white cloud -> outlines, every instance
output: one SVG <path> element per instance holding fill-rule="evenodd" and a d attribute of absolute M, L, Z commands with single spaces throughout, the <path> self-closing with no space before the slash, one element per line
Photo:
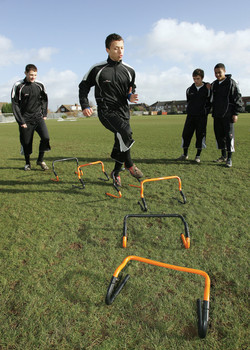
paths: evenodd
<path fill-rule="evenodd" d="M 161 19 L 154 25 L 152 30 L 148 35 L 146 39 L 146 49 L 145 54 L 147 55 L 159 57 L 163 60 L 171 60 L 181 62 L 188 63 L 198 56 L 202 62 L 213 61 L 214 65 L 219 61 L 225 61 L 229 64 L 235 65 L 246 64 L 250 67 L 250 43 L 249 39 L 250 35 L 250 29 L 239 31 L 232 33 L 227 33 L 223 31 L 217 32 L 211 29 L 207 29 L 204 25 L 197 23 L 179 22 L 174 19 Z"/>
<path fill-rule="evenodd" d="M 187 87 L 192 83 L 190 74 L 183 73 L 182 69 L 175 67 L 173 67 L 168 70 L 156 72 L 152 72 L 151 74 L 140 72 L 137 73 L 137 90 L 139 98 L 139 104 L 144 102 L 150 105 L 157 101 L 161 101 L 181 99 L 185 99 L 186 97 L 185 92 Z"/>
<path fill-rule="evenodd" d="M 9 66 L 13 64 L 25 64 L 29 61 L 47 62 L 51 60 L 52 55 L 58 52 L 57 48 L 49 47 L 44 47 L 36 49 L 25 49 L 19 50 L 14 48 L 11 40 L 4 36 L 0 34 L 0 67 Z"/>
<path fill-rule="evenodd" d="M 51 57 L 52 55 L 57 53 L 58 51 L 58 49 L 51 47 L 44 47 L 37 50 L 34 50 L 34 48 L 31 52 L 31 56 L 34 56 L 30 59 L 33 61 L 38 61 L 47 62 L 51 60 Z"/>
<path fill-rule="evenodd" d="M 11 79 L 7 81 L 3 84 L 0 85 L 0 102 L 8 102 L 8 104 L 11 100 L 11 90 L 13 86 L 16 81 L 20 80 L 20 78 L 16 76 Z"/>
<path fill-rule="evenodd" d="M 67 70 L 59 72 L 54 69 L 50 69 L 47 74 L 42 76 L 41 80 L 44 84 L 48 94 L 49 102 L 49 108 L 54 111 L 62 104 L 73 104 L 78 103 L 78 86 L 80 81 L 77 75 L 71 70 Z"/>
<path fill-rule="evenodd" d="M 198 67 L 204 69 L 205 73 L 205 81 L 211 82 L 215 79 L 213 71 L 214 65 L 219 62 L 223 62 L 226 66 L 228 73 L 232 74 L 233 78 L 239 82 L 239 86 L 243 96 L 250 96 L 250 28 L 232 33 L 227 33 L 223 31 L 216 32 L 199 23 L 178 22 L 176 19 L 161 19 L 153 26 L 151 31 L 143 38 L 134 37 L 129 39 L 129 44 L 133 49 L 134 58 L 139 69 L 136 69 L 137 77 L 137 89 L 139 96 L 141 102 L 151 104 L 157 101 L 181 99 L 185 99 L 185 94 L 186 88 L 192 84 L 192 71 Z"/>
<path fill-rule="evenodd" d="M 9 50 L 13 47 L 12 46 L 11 40 L 1 35 L 0 36 L 0 46 L 2 50 Z"/>

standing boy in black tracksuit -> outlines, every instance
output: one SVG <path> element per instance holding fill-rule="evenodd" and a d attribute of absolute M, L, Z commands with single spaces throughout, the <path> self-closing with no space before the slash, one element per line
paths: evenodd
<path fill-rule="evenodd" d="M 115 140 L 111 156 L 115 161 L 115 165 L 111 175 L 116 185 L 121 186 L 121 180 L 119 174 L 124 162 L 131 175 L 139 179 L 143 176 L 142 172 L 134 165 L 130 155 L 130 149 L 134 142 L 132 135 L 132 131 L 130 127 L 130 113 L 128 104 L 128 100 L 131 102 L 137 102 L 138 96 L 135 92 L 135 74 L 134 69 L 122 61 L 124 49 L 124 43 L 121 36 L 115 33 L 109 35 L 106 39 L 105 43 L 108 56 L 108 60 L 92 66 L 79 85 L 79 98 L 84 116 L 91 116 L 93 112 L 89 105 L 88 96 L 91 87 L 95 85 L 95 97 L 98 108 L 98 117 L 102 124 L 108 129 L 114 133 Z"/>
<path fill-rule="evenodd" d="M 237 83 L 231 78 L 231 75 L 226 74 L 225 64 L 219 62 L 214 68 L 215 77 L 218 78 L 212 84 L 211 91 L 212 89 L 212 116 L 214 119 L 214 131 L 218 149 L 221 149 L 221 157 L 215 161 L 219 163 L 226 162 L 226 167 L 232 167 L 232 153 L 235 151 L 234 146 L 234 123 L 237 122 L 238 117 L 238 113 L 243 111 L 243 103 Z"/>
<path fill-rule="evenodd" d="M 186 91 L 187 103 L 187 116 L 184 127 L 182 135 L 182 141 L 183 153 L 177 160 L 188 160 L 188 149 L 195 130 L 196 132 L 196 145 L 197 151 L 195 159 L 195 162 L 200 163 L 200 155 L 203 148 L 206 148 L 206 135 L 207 117 L 210 107 L 209 99 L 210 97 L 210 88 L 209 84 L 203 82 L 204 75 L 204 71 L 201 69 L 195 69 L 192 75 L 194 82 Z"/>
<path fill-rule="evenodd" d="M 32 151 L 33 136 L 35 131 L 39 134 L 40 138 L 39 155 L 38 154 L 37 165 L 41 166 L 42 170 L 47 170 L 49 169 L 43 159 L 45 151 L 50 151 L 49 134 L 45 122 L 47 115 L 48 98 L 43 83 L 36 81 L 37 71 L 37 67 L 32 64 L 28 64 L 25 69 L 25 78 L 15 83 L 12 89 L 11 96 L 13 113 L 19 126 L 20 140 L 23 150 L 26 162 L 24 170 L 26 171 L 31 170 L 30 159 L 30 155 Z"/>

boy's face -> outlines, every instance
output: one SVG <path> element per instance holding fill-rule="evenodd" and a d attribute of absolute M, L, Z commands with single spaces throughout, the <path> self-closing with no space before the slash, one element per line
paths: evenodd
<path fill-rule="evenodd" d="M 220 81 L 221 81 L 225 79 L 225 69 L 221 68 L 215 68 L 214 70 L 215 76 L 219 82 Z"/>
<path fill-rule="evenodd" d="M 124 53 L 124 44 L 123 40 L 119 40 L 121 41 L 112 41 L 109 50 L 107 47 L 106 50 L 108 52 L 109 56 L 113 61 L 117 61 L 117 62 L 121 61 Z"/>
<path fill-rule="evenodd" d="M 199 87 L 202 86 L 203 82 L 202 81 L 202 77 L 198 75 L 197 76 L 193 76 L 193 81 L 194 79 L 195 86 Z"/>
<path fill-rule="evenodd" d="M 33 82 L 36 80 L 37 75 L 37 71 L 30 70 L 29 72 L 25 72 L 26 77 L 27 81 L 32 83 Z"/>

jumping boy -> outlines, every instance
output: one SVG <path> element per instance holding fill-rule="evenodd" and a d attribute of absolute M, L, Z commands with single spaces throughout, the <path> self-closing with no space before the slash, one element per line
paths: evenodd
<path fill-rule="evenodd" d="M 212 92 L 212 116 L 214 119 L 214 131 L 218 149 L 221 149 L 221 157 L 215 161 L 219 163 L 226 162 L 226 167 L 232 167 L 232 153 L 235 151 L 234 146 L 234 123 L 237 122 L 238 117 L 238 113 L 243 111 L 243 103 L 237 83 L 232 79 L 230 74 L 226 74 L 225 64 L 219 63 L 214 67 L 214 71 L 216 79 L 212 84 L 211 88 Z"/>
<path fill-rule="evenodd" d="M 195 158 L 195 163 L 200 163 L 200 155 L 203 148 L 206 148 L 206 142 L 205 144 L 206 136 L 207 117 L 210 107 L 210 85 L 203 82 L 204 75 L 204 71 L 201 69 L 195 69 L 192 75 L 194 82 L 186 91 L 187 103 L 187 116 L 184 127 L 182 135 L 182 141 L 183 153 L 177 160 L 188 160 L 188 149 L 195 130 L 196 134 L 196 144 L 197 152 Z"/>
<path fill-rule="evenodd" d="M 131 158 L 130 149 L 134 142 L 130 125 L 130 114 L 128 102 L 138 102 L 138 96 L 135 92 L 135 73 L 134 69 L 122 61 L 124 50 L 124 43 L 123 38 L 119 35 L 114 33 L 109 35 L 106 39 L 105 43 L 108 56 L 107 61 L 102 62 L 91 67 L 79 85 L 79 98 L 84 116 L 91 116 L 93 112 L 89 105 L 88 96 L 91 87 L 95 85 L 95 97 L 98 108 L 98 117 L 104 127 L 114 133 L 115 140 L 111 156 L 115 161 L 115 165 L 111 175 L 117 186 L 121 186 L 121 180 L 119 175 L 124 163 L 131 175 L 138 179 L 143 176 L 142 172 L 135 166 Z"/>
<path fill-rule="evenodd" d="M 32 64 L 28 64 L 25 69 L 25 78 L 15 83 L 12 89 L 11 96 L 13 113 L 19 126 L 20 141 L 22 146 L 22 150 L 24 154 L 26 163 L 24 168 L 25 172 L 31 170 L 30 158 L 30 154 L 32 154 L 33 133 L 36 131 L 40 137 L 39 156 L 38 154 L 37 165 L 41 166 L 42 170 L 47 170 L 49 169 L 43 159 L 44 157 L 44 152 L 50 150 L 49 135 L 45 122 L 47 115 L 48 98 L 43 83 L 36 81 L 37 73 L 37 67 Z"/>

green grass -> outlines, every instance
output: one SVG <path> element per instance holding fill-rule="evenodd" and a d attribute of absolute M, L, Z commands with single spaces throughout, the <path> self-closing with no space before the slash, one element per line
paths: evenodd
<path fill-rule="evenodd" d="M 236 152 L 233 158 L 233 168 L 228 169 L 212 161 L 220 155 L 215 145 L 211 116 L 208 124 L 207 149 L 203 151 L 201 164 L 174 161 L 181 153 L 181 135 L 185 116 L 173 116 L 132 117 L 131 123 L 136 142 L 132 150 L 132 156 L 147 178 L 176 175 L 180 176 L 187 201 L 185 205 L 179 203 L 178 184 L 176 180 L 154 182 L 145 184 L 144 194 L 150 213 L 177 213 L 185 217 L 190 229 L 191 245 L 189 250 L 184 249 L 179 239 L 184 227 L 179 219 L 148 219 L 129 218 L 128 223 L 128 244 L 126 249 L 122 248 L 123 217 L 127 214 L 142 213 L 137 203 L 140 197 L 139 189 L 130 187 L 129 183 L 136 184 L 126 171 L 122 173 L 122 199 L 115 199 L 105 196 L 106 190 L 115 193 L 110 182 L 100 181 L 101 167 L 97 165 L 84 168 L 85 189 L 72 188 L 79 183 L 75 174 L 76 166 L 74 162 L 56 163 L 56 170 L 60 179 L 59 183 L 52 182 L 53 171 L 43 172 L 35 165 L 39 139 L 35 137 L 31 172 L 23 172 L 24 160 L 20 153 L 17 124 L 0 124 L 2 152 L 0 161 L 1 177 L 0 182 L 1 234 L 0 253 L 1 263 L 0 286 L 0 349 L 34 350 L 39 349 L 90 349 L 110 350 L 221 349 L 246 350 L 249 343 L 247 302 L 248 282 L 249 180 L 250 114 L 242 114 L 236 125 Z M 48 121 L 52 151 L 46 154 L 46 163 L 51 167 L 53 160 L 68 157 L 78 157 L 80 164 L 102 160 L 109 175 L 114 165 L 109 157 L 113 141 L 113 135 L 102 127 L 97 117 L 70 122 Z M 204 282 L 203 277 L 153 266 L 133 261 L 125 268 L 131 279 L 111 306 L 107 306 L 104 302 L 108 285 L 115 270 L 127 255 L 136 255 L 171 264 L 205 270 L 211 278 L 211 301 L 209 326 L 207 337 L 202 340 L 197 336 L 196 299 L 203 298 Z M 193 141 L 189 153 L 190 159 L 194 159 L 195 151 Z"/>

